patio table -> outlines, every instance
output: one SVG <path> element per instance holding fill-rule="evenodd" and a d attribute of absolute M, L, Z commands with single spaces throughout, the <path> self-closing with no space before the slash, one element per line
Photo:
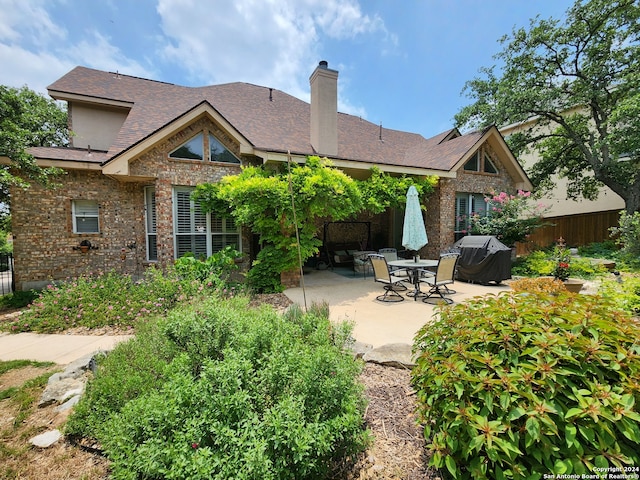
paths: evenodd
<path fill-rule="evenodd" d="M 407 293 L 407 296 L 413 297 L 415 301 L 421 295 L 426 295 L 421 292 L 420 285 L 420 271 L 429 268 L 437 267 L 439 260 L 423 259 L 416 261 L 412 259 L 403 259 L 390 261 L 387 264 L 394 267 L 407 269 L 410 280 L 414 286 L 413 291 Z"/>

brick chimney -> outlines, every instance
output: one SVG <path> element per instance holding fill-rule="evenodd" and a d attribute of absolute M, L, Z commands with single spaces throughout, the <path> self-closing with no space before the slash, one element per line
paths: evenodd
<path fill-rule="evenodd" d="M 310 126 L 311 144 L 318 154 L 326 156 L 336 156 L 338 152 L 337 107 L 337 85 L 338 71 L 329 69 L 327 61 L 320 61 L 318 66 L 310 77 L 311 97 L 311 113 Z"/>

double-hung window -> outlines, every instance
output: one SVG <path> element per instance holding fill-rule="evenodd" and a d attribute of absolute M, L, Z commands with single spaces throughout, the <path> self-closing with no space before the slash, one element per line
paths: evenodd
<path fill-rule="evenodd" d="M 99 209 L 98 202 L 94 200 L 72 200 L 72 213 L 73 233 L 99 233 Z"/>
<path fill-rule="evenodd" d="M 207 257 L 223 249 L 227 246 L 231 246 L 237 250 L 241 250 L 241 239 L 240 230 L 231 218 L 219 216 L 214 213 L 204 213 L 199 204 L 191 199 L 193 188 L 185 187 L 174 187 L 174 229 L 175 255 L 177 259 L 188 252 L 197 257 Z"/>

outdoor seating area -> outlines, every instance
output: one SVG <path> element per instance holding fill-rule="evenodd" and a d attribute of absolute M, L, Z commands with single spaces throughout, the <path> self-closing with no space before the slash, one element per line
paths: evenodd
<path fill-rule="evenodd" d="M 284 293 L 289 299 L 302 307 L 325 302 L 329 305 L 331 320 L 336 321 L 346 320 L 354 323 L 353 335 L 356 341 L 372 345 L 376 347 L 391 343 L 399 343 L 412 344 L 416 332 L 426 323 L 432 321 L 438 305 L 421 301 L 405 301 L 389 302 L 376 300 L 385 293 L 385 287 L 371 276 L 365 277 L 348 273 L 339 273 L 340 269 L 330 270 L 309 269 L 304 276 L 304 287 L 287 288 Z M 456 281 L 454 285 L 455 293 L 446 296 L 459 303 L 477 296 L 499 293 L 511 289 L 507 284 L 487 285 Z M 411 292 L 413 284 L 404 282 L 408 289 L 396 292 L 406 299 L 412 299 L 406 294 Z M 423 290 L 427 291 L 426 284 L 422 283 Z"/>

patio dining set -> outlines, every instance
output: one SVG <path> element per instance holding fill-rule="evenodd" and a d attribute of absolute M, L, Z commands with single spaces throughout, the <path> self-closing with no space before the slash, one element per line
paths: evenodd
<path fill-rule="evenodd" d="M 454 283 L 457 262 L 460 254 L 456 252 L 450 253 L 443 253 L 438 260 L 426 259 L 420 259 L 417 255 L 412 259 L 398 259 L 391 248 L 379 253 L 367 255 L 373 269 L 374 280 L 382 284 L 384 288 L 384 294 L 377 296 L 376 299 L 383 302 L 399 302 L 404 300 L 406 296 L 417 301 L 420 297 L 424 303 L 439 303 L 443 302 L 449 304 L 454 301 L 447 296 L 456 293 L 447 286 Z M 423 285 L 429 288 L 423 290 Z"/>

